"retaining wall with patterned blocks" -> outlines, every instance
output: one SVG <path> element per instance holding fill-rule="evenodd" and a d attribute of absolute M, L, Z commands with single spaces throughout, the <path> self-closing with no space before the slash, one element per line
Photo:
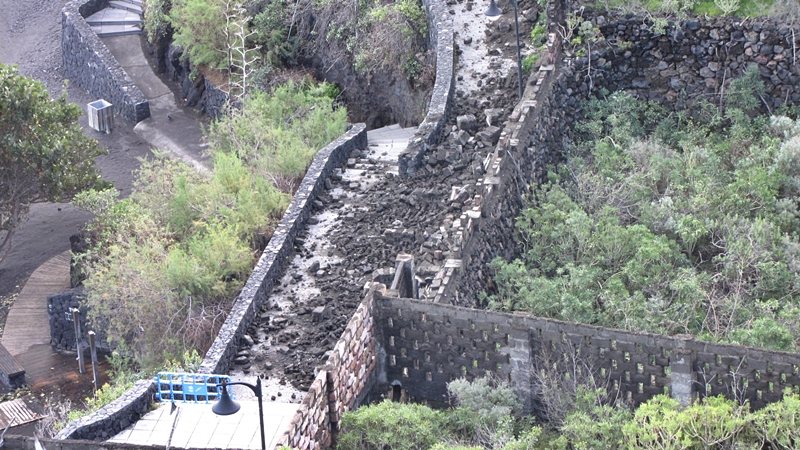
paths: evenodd
<path fill-rule="evenodd" d="M 563 361 L 575 354 L 593 368 L 595 376 L 608 383 L 611 395 L 635 407 L 659 394 L 668 394 L 686 404 L 699 397 L 721 395 L 748 400 L 755 410 L 781 399 L 785 388 L 800 391 L 800 355 L 696 340 L 689 336 L 666 336 L 611 329 L 541 318 L 521 313 L 510 314 L 450 306 L 409 299 L 383 297 L 376 299 L 374 309 L 379 337 L 385 356 L 386 380 L 400 382 L 411 400 L 447 402 L 447 382 L 463 377 L 473 378 L 491 374 L 507 379 L 530 411 L 534 407 L 535 377 L 531 375 L 537 370 L 562 371 L 568 369 Z"/>

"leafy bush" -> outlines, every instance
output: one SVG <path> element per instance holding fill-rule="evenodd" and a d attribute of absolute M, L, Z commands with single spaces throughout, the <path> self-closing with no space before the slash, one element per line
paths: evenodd
<path fill-rule="evenodd" d="M 285 191 L 293 191 L 316 152 L 343 132 L 347 122 L 346 109 L 334 106 L 330 95 L 333 91 L 329 84 L 324 83 L 319 86 L 297 85 L 290 81 L 273 91 L 271 95 L 257 92 L 245 100 L 242 110 L 234 113 L 211 125 L 208 137 L 211 149 L 220 153 L 234 155 L 254 169 L 254 175 L 271 180 Z"/>
<path fill-rule="evenodd" d="M 471 382 L 463 378 L 452 381 L 447 384 L 448 391 L 457 405 L 477 415 L 480 421 L 485 425 L 493 428 L 497 426 L 503 418 L 510 416 L 518 407 L 518 398 L 508 384 L 504 381 L 495 380 L 494 387 L 489 377 L 480 377 Z"/>
<path fill-rule="evenodd" d="M 522 63 L 522 69 L 524 74 L 530 74 L 534 65 L 541 59 L 541 53 L 534 53 L 527 55 L 523 58 Z"/>
<path fill-rule="evenodd" d="M 566 419 L 559 429 L 561 436 L 555 440 L 554 445 L 561 448 L 586 449 L 613 448 L 621 448 L 624 444 L 623 428 L 633 417 L 625 406 L 613 406 L 606 403 L 607 393 L 602 389 L 591 391 L 581 387 L 577 393 L 574 409 L 568 413 Z"/>
<path fill-rule="evenodd" d="M 341 424 L 342 429 L 339 435 L 337 448 L 344 450 L 383 450 L 387 448 L 394 450 L 426 450 L 438 443 L 445 434 L 443 427 L 443 413 L 418 404 L 406 404 L 388 401 L 360 408 L 343 416 Z"/>
<path fill-rule="evenodd" d="M 747 433 L 749 409 L 748 404 L 740 405 L 723 397 L 712 397 L 703 399 L 686 408 L 681 408 L 677 401 L 664 395 L 660 395 L 640 406 L 634 414 L 634 420 L 623 427 L 627 444 L 626 449 L 695 449 L 718 448 L 749 448 L 754 444 L 751 433 Z"/>
<path fill-rule="evenodd" d="M 143 2 L 143 15 L 144 29 L 151 44 L 154 44 L 167 35 L 171 30 L 170 20 L 169 15 L 171 7 L 171 0 L 147 0 Z"/>
<path fill-rule="evenodd" d="M 100 389 L 96 391 L 94 396 L 85 398 L 85 407 L 80 409 L 70 409 L 68 413 L 68 420 L 71 422 L 79 419 L 96 411 L 109 404 L 118 398 L 133 386 L 133 382 L 115 382 L 113 385 L 108 383 L 104 384 Z"/>
<path fill-rule="evenodd" d="M 428 27 L 425 10 L 420 0 L 401 0 L 396 2 L 361 0 L 354 3 L 352 8 L 342 8 L 339 2 L 324 0 L 314 4 L 319 18 L 324 17 L 326 23 L 322 32 L 328 42 L 338 41 L 343 49 L 339 58 L 346 58 L 358 72 L 368 75 L 377 70 L 383 70 L 388 73 L 402 73 L 409 80 L 416 83 L 424 82 L 431 76 L 429 62 L 426 58 L 425 51 Z"/>

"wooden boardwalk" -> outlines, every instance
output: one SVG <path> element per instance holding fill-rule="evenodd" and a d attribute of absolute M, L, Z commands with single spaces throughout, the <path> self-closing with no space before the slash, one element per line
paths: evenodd
<path fill-rule="evenodd" d="M 26 381 L 32 392 L 38 394 L 55 395 L 65 398 L 70 398 L 80 406 L 80 400 L 91 395 L 93 378 L 89 354 L 86 352 L 86 373 L 79 374 L 76 354 L 60 354 L 50 346 L 50 332 L 47 297 L 70 288 L 69 269 L 71 252 L 67 251 L 52 258 L 39 267 L 29 278 L 14 304 L 9 311 L 1 342 L 26 370 Z M 100 367 L 101 383 L 108 381 L 107 374 L 108 364 L 104 358 L 100 357 Z"/>
<path fill-rule="evenodd" d="M 17 356 L 23 353 L 35 345 L 50 344 L 50 331 L 47 304 L 47 296 L 61 292 L 70 288 L 70 252 L 66 251 L 47 261 L 34 271 L 26 283 L 8 314 L 5 327 L 1 341 L 11 355 Z"/>

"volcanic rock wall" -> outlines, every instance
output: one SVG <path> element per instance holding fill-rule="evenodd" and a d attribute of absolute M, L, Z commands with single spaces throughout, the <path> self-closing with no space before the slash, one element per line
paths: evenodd
<path fill-rule="evenodd" d="M 716 104 L 722 99 L 731 81 L 740 76 L 752 65 L 757 66 L 765 87 L 761 100 L 763 112 L 775 112 L 782 104 L 794 104 L 800 102 L 800 92 L 797 87 L 800 77 L 800 69 L 797 65 L 798 37 L 793 26 L 770 19 L 757 19 L 718 18 L 703 20 L 696 18 L 680 21 L 668 21 L 663 31 L 650 20 L 628 15 L 619 17 L 585 11 L 584 16 L 598 28 L 606 42 L 598 50 L 575 59 L 572 71 L 576 85 L 572 93 L 581 97 L 596 93 L 601 87 L 609 91 L 626 90 L 641 98 L 663 102 L 665 106 L 678 110 L 686 109 L 693 100 L 704 99 Z"/>
<path fill-rule="evenodd" d="M 112 102 L 115 112 L 134 124 L 150 116 L 149 103 L 105 45 L 87 23 L 84 19 L 108 6 L 108 0 L 75 0 L 66 4 L 62 12 L 62 50 L 64 77 L 86 89 L 94 96 Z"/>

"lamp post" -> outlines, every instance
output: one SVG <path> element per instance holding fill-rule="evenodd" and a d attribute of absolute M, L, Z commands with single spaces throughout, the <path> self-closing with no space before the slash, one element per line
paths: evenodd
<path fill-rule="evenodd" d="M 518 70 L 519 84 L 519 99 L 522 100 L 524 91 L 524 87 L 522 67 L 522 63 L 520 45 L 520 40 L 518 20 L 518 7 L 517 0 L 509 0 L 514 9 L 515 25 L 515 29 L 517 49 Z M 491 0 L 489 8 L 485 11 L 485 15 L 491 18 L 501 16 L 503 12 L 496 4 L 496 0 Z"/>
<path fill-rule="evenodd" d="M 255 385 L 243 382 L 234 382 L 217 384 L 217 387 L 221 387 L 221 394 L 217 403 L 212 407 L 212 411 L 218 415 L 230 415 L 240 411 L 240 404 L 231 399 L 226 386 L 237 385 L 244 385 L 251 389 L 255 394 L 258 399 L 259 409 L 260 428 L 261 438 L 261 446 L 262 450 L 266 450 L 263 411 L 262 386 L 260 377 L 257 381 Z"/>

